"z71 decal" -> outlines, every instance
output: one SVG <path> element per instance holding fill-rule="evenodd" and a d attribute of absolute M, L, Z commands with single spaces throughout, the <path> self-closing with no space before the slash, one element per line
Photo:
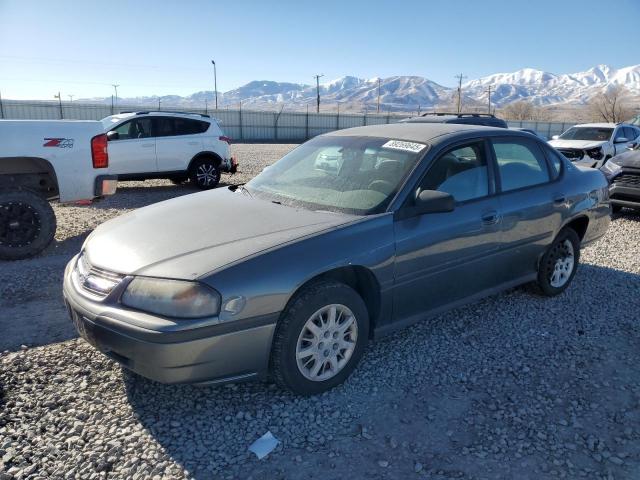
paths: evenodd
<path fill-rule="evenodd" d="M 73 148 L 74 139 L 62 138 L 44 138 L 45 143 L 42 145 L 45 147 L 50 147 L 69 148 Z"/>

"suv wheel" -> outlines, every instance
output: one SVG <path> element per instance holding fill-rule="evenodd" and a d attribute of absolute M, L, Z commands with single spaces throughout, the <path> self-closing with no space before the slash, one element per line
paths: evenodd
<path fill-rule="evenodd" d="M 271 360 L 271 368 L 274 379 L 281 386 L 301 395 L 319 394 L 342 383 L 355 368 L 363 353 L 368 340 L 369 328 L 368 312 L 362 298 L 351 288 L 344 284 L 332 281 L 323 281 L 304 288 L 291 303 L 280 320 L 275 334 Z"/>
<path fill-rule="evenodd" d="M 558 235 L 554 241 L 549 247 L 541 259 L 538 271 L 538 278 L 535 285 L 537 291 L 547 296 L 554 296 L 563 292 L 569 285 L 575 275 L 578 266 L 580 253 L 580 240 L 576 232 L 570 228 L 564 228 Z"/>
<path fill-rule="evenodd" d="M 206 158 L 195 161 L 190 170 L 190 179 L 194 185 L 201 189 L 208 189 L 215 188 L 218 184 L 220 180 L 220 170 L 216 161 L 212 158 Z"/>
<path fill-rule="evenodd" d="M 54 236 L 56 229 L 56 218 L 53 210 L 48 201 L 36 193 L 25 190 L 14 190 L 0 193 L 0 259 L 9 260 L 17 260 L 34 256 L 48 246 Z"/>

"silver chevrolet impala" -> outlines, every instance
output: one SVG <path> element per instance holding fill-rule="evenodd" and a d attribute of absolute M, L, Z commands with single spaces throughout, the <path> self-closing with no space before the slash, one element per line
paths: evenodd
<path fill-rule="evenodd" d="M 189 195 L 142 208 L 102 224 L 88 237 L 80 253 L 69 262 L 64 275 L 64 295 L 72 319 L 81 336 L 103 353 L 140 375 L 162 382 L 207 384 L 269 378 L 299 394 L 316 394 L 342 383 L 355 368 L 370 340 L 462 304 L 519 284 L 531 284 L 543 295 L 557 295 L 567 289 L 578 267 L 580 248 L 605 234 L 611 213 L 607 181 L 599 170 L 578 168 L 535 136 L 523 132 L 465 125 L 405 123 L 354 128 L 319 136 L 301 145 L 245 185 Z"/>

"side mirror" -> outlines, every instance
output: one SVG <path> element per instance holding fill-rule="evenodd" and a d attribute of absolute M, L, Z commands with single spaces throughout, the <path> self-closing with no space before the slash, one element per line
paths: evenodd
<path fill-rule="evenodd" d="M 119 133 L 116 131 L 112 130 L 112 131 L 107 132 L 107 139 L 108 141 L 117 140 L 119 139 Z"/>
<path fill-rule="evenodd" d="M 619 137 L 613 142 L 617 144 L 622 143 L 627 143 L 630 141 L 625 137 Z"/>
<path fill-rule="evenodd" d="M 553 140 L 557 140 L 559 139 L 559 135 L 554 135 L 550 138 Z"/>
<path fill-rule="evenodd" d="M 453 211 L 455 207 L 455 201 L 452 195 L 445 192 L 430 190 L 421 190 L 415 200 L 414 206 L 416 215 L 419 215 L 429 213 L 443 213 Z"/>

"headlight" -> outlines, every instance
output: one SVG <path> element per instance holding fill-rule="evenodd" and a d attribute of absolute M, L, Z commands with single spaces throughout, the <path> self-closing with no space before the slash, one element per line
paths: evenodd
<path fill-rule="evenodd" d="M 121 302 L 125 305 L 140 310 L 165 316 L 183 318 L 198 318 L 218 315 L 220 306 L 220 297 L 219 293 L 207 286 L 197 282 L 143 277 L 136 277 L 130 282 L 121 298 Z"/>
<path fill-rule="evenodd" d="M 601 147 L 597 147 L 590 149 L 586 150 L 586 154 L 591 158 L 596 160 L 600 160 L 603 156 L 603 151 Z"/>
<path fill-rule="evenodd" d="M 619 164 L 615 163 L 613 159 L 611 159 L 603 165 L 600 169 L 605 175 L 607 178 L 611 178 L 621 172 L 622 168 Z"/>

